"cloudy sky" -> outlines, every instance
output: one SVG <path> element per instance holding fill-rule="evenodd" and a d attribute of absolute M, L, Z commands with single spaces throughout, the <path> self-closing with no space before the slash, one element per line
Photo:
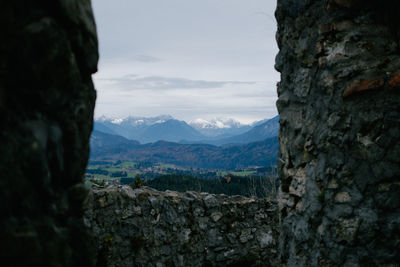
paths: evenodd
<path fill-rule="evenodd" d="M 198 118 L 209 119 L 217 117 L 229 117 L 244 122 L 273 117 L 277 114 L 275 105 L 276 97 L 276 83 L 279 79 L 279 75 L 273 68 L 277 48 L 275 40 L 276 23 L 273 15 L 276 5 L 274 0 L 92 0 L 98 29 L 100 48 L 99 72 L 93 77 L 98 94 L 95 116 L 121 117 L 134 116 L 153 116 L 163 114 L 169 114 L 179 119 L 190 121 Z"/>

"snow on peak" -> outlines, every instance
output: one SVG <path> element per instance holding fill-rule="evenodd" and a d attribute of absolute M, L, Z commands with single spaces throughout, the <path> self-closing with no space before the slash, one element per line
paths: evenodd
<path fill-rule="evenodd" d="M 117 118 L 116 119 L 112 119 L 111 122 L 111 123 L 116 124 L 121 124 L 123 121 L 123 119 Z"/>
<path fill-rule="evenodd" d="M 119 118 L 114 118 L 108 117 L 104 115 L 101 116 L 94 120 L 101 122 L 108 122 L 114 124 L 121 124 L 123 121 L 123 119 Z"/>
<path fill-rule="evenodd" d="M 161 116 L 152 117 L 148 117 L 130 116 L 123 119 L 107 119 L 105 120 L 100 117 L 99 120 L 102 119 L 102 122 L 107 121 L 112 123 L 115 124 L 121 125 L 121 124 L 125 125 L 138 126 L 148 126 L 159 123 L 162 123 L 168 120 L 173 119 L 173 117 L 169 115 L 159 115 Z"/>
<path fill-rule="evenodd" d="M 95 121 L 105 122 L 111 120 L 109 118 L 104 115 L 101 116 L 94 120 L 97 120 Z"/>
<path fill-rule="evenodd" d="M 198 129 L 222 129 L 237 128 L 243 126 L 240 122 L 230 118 L 216 118 L 209 120 L 207 120 L 199 118 L 190 122 L 190 125 Z"/>

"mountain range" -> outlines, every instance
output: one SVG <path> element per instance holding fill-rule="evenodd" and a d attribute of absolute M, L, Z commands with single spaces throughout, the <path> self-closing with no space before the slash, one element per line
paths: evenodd
<path fill-rule="evenodd" d="M 275 165 L 278 152 L 278 146 L 279 116 L 270 119 L 256 122 L 251 125 L 244 125 L 230 119 L 217 119 L 209 121 L 197 120 L 189 124 L 183 121 L 179 121 L 168 115 L 164 115 L 150 118 L 138 117 L 130 117 L 126 119 L 113 119 L 101 118 L 95 121 L 94 130 L 91 137 L 91 160 L 127 160 L 169 163 L 184 167 L 212 169 L 235 169 L 253 166 L 268 166 Z"/>
<path fill-rule="evenodd" d="M 255 124 L 255 126 L 248 131 L 238 135 L 230 137 L 208 142 L 211 144 L 219 145 L 234 144 L 244 144 L 252 142 L 255 142 L 278 136 L 279 128 L 279 116 L 274 117 L 274 118 L 260 122 Z"/>
<path fill-rule="evenodd" d="M 277 137 L 275 137 L 256 142 L 249 143 L 244 145 L 239 145 L 223 147 L 206 144 L 181 144 L 163 141 L 159 141 L 154 143 L 142 144 L 136 141 L 130 140 L 120 136 L 105 133 L 97 131 L 93 131 L 91 139 L 91 160 L 115 160 L 144 161 L 168 163 L 186 167 L 212 169 L 237 169 L 252 166 L 270 166 L 275 165 L 279 146 Z"/>
<path fill-rule="evenodd" d="M 188 124 L 198 131 L 206 137 L 211 138 L 221 138 L 228 137 L 241 134 L 251 129 L 253 125 L 246 125 L 239 122 L 233 119 L 218 118 L 216 119 L 207 120 L 201 119 L 197 119 L 188 123 Z"/>
<path fill-rule="evenodd" d="M 245 125 L 232 119 L 224 119 L 204 120 L 200 119 L 187 123 L 184 121 L 177 120 L 168 115 L 163 115 L 149 118 L 143 117 L 129 117 L 125 119 L 110 119 L 105 117 L 101 117 L 95 121 L 93 130 L 113 135 L 119 135 L 131 140 L 136 140 L 142 143 L 150 143 L 159 141 L 178 142 L 187 144 L 196 143 L 219 145 L 236 144 L 243 144 L 256 141 L 260 141 L 278 135 L 279 127 L 279 117 L 277 116 L 271 119 L 256 122 L 251 125 Z"/>

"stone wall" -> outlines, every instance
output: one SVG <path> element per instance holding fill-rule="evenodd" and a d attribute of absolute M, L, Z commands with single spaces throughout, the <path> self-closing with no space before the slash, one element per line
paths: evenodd
<path fill-rule="evenodd" d="M 90 196 L 86 213 L 86 222 L 97 242 L 97 266 L 253 266 L 279 266 L 279 254 L 277 250 L 277 245 L 279 237 L 278 228 L 278 212 L 277 203 L 260 199 L 192 192 L 181 193 L 169 191 L 161 192 L 145 187 L 134 190 L 127 185 L 107 188 L 93 189 Z"/>
<path fill-rule="evenodd" d="M 278 22 L 277 38 L 280 50 L 276 60 L 276 68 L 282 73 L 279 85 L 277 106 L 280 114 L 280 147 L 279 174 L 281 182 L 280 203 L 281 229 L 280 243 L 281 257 L 289 266 L 396 266 L 400 261 L 400 66 L 399 25 L 400 5 L 399 1 L 315 0 L 279 0 L 276 15 Z"/>
<path fill-rule="evenodd" d="M 0 195 L 1 199 L 0 212 L 0 258 L 2 266 L 91 266 L 93 262 L 90 251 L 91 245 L 82 220 L 82 203 L 86 195 L 86 190 L 81 184 L 87 162 L 89 149 L 89 138 L 92 128 L 93 112 L 96 95 L 90 75 L 96 71 L 98 57 L 96 31 L 89 0 L 67 0 L 47 1 L 14 0 L 0 2 L 0 22 L 1 28 L 0 57 L 0 175 Z"/>

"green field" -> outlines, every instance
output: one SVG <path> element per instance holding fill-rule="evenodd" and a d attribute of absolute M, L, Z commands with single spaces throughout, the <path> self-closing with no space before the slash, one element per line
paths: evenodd
<path fill-rule="evenodd" d="M 258 173 L 255 171 L 219 171 L 218 173 L 217 171 L 217 176 L 222 177 L 228 176 L 231 175 L 243 177 Z"/>
<path fill-rule="evenodd" d="M 143 178 L 153 178 L 161 175 L 174 174 L 184 174 L 199 177 L 212 178 L 232 176 L 239 177 L 248 177 L 258 175 L 256 170 L 225 171 L 207 170 L 194 170 L 190 168 L 181 168 L 171 164 L 158 163 L 140 162 L 126 161 L 122 162 L 118 161 L 119 162 L 103 162 L 100 164 L 92 163 L 87 167 L 86 180 L 98 181 L 102 180 L 110 183 L 122 178 L 135 178 L 138 174 Z"/>
<path fill-rule="evenodd" d="M 119 164 L 119 166 L 124 167 L 128 167 L 133 168 L 137 166 L 138 164 L 136 162 L 132 162 L 126 161 L 127 162 L 123 162 Z"/>

